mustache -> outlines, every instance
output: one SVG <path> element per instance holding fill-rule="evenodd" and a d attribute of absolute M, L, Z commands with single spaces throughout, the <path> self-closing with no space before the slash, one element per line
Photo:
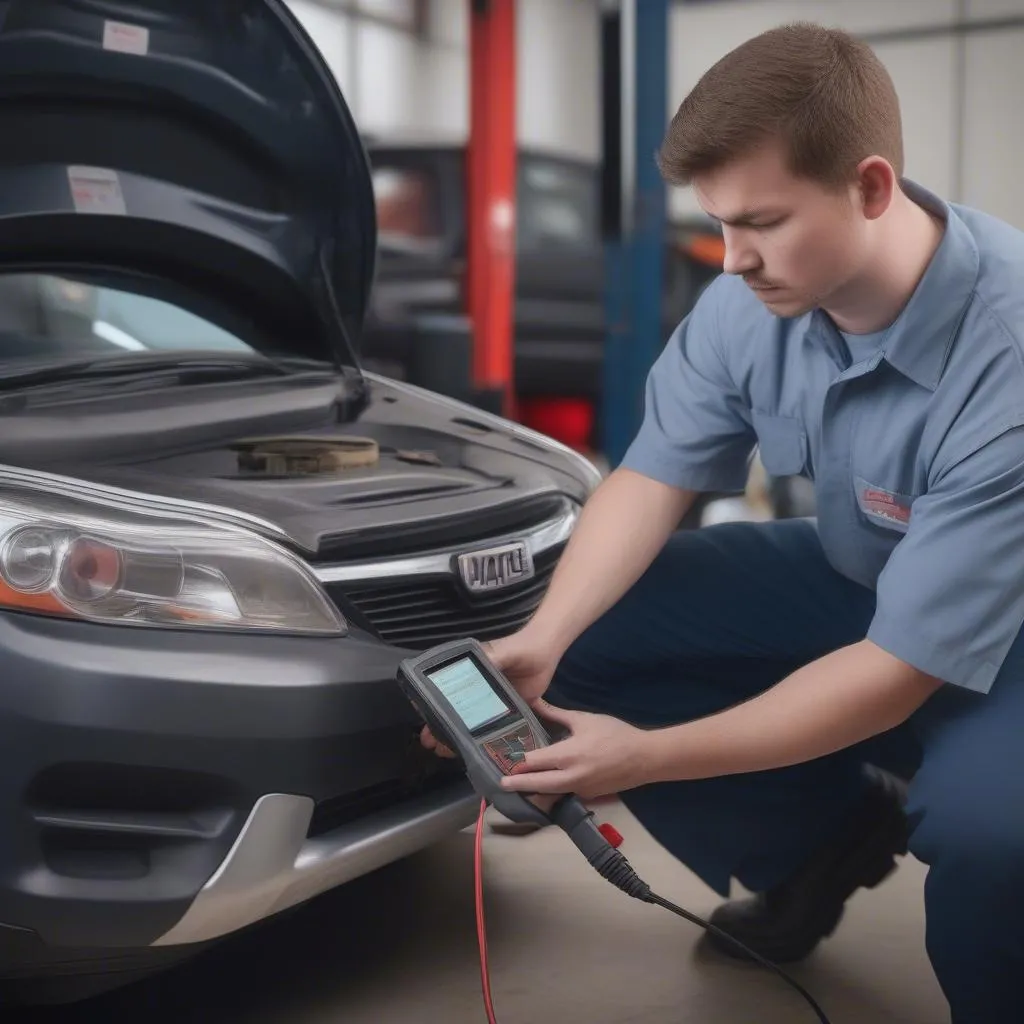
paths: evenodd
<path fill-rule="evenodd" d="M 760 289 L 781 287 L 780 283 L 768 279 L 751 277 L 745 277 L 744 281 L 751 289 Z"/>

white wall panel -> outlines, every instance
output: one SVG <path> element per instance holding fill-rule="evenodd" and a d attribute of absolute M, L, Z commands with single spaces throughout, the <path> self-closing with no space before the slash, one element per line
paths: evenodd
<path fill-rule="evenodd" d="M 314 41 L 347 97 L 353 92 L 354 80 L 350 58 L 350 21 L 347 16 L 310 0 L 289 0 L 288 5 Z"/>
<path fill-rule="evenodd" d="M 945 198 L 955 198 L 957 149 L 955 69 L 956 58 L 955 43 L 949 36 L 916 41 L 881 43 L 874 48 L 892 77 L 899 96 L 903 126 L 906 175 Z"/>
<path fill-rule="evenodd" d="M 594 0 L 519 0 L 517 7 L 517 134 L 523 143 L 594 159 L 600 153 L 600 24 L 598 7 Z"/>
<path fill-rule="evenodd" d="M 1024 15 L 1024 0 L 965 0 L 967 19 L 972 20 L 980 20 L 1013 16 Z"/>
<path fill-rule="evenodd" d="M 341 82 L 360 127 L 367 133 L 463 140 L 469 133 L 469 37 L 467 0 L 429 0 L 425 40 L 381 24 L 355 22 L 349 30 L 347 18 L 311 0 L 289 0 L 292 7 L 305 24 Z M 600 28 L 598 0 L 519 0 L 517 7 L 517 135 L 524 144 L 596 160 L 600 152 Z M 373 0 L 376 14 L 401 14 L 402 0 Z"/>
<path fill-rule="evenodd" d="M 1024 29 L 995 34 L 985 33 L 968 37 L 966 55 L 966 111 L 964 142 L 964 201 L 1003 218 L 1024 230 L 1024 195 L 1021 182 L 1024 165 L 1024 127 L 1021 120 L 1021 106 L 1024 95 Z"/>
<path fill-rule="evenodd" d="M 419 121 L 420 112 L 417 96 L 421 81 L 420 60 L 422 48 L 411 34 L 375 23 L 357 21 L 354 27 L 355 35 L 354 58 L 358 108 L 354 113 L 361 130 L 367 133 L 394 134 L 415 127 Z"/>

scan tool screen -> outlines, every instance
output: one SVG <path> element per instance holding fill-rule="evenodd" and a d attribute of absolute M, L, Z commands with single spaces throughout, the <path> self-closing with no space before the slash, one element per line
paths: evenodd
<path fill-rule="evenodd" d="M 427 674 L 450 703 L 469 731 L 474 732 L 507 715 L 510 709 L 491 686 L 473 659 L 465 657 Z"/>

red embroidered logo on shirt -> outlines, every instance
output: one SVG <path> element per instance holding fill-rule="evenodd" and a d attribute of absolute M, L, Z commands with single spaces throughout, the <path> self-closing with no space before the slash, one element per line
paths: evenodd
<path fill-rule="evenodd" d="M 907 529 L 911 516 L 912 496 L 884 489 L 858 477 L 855 482 L 858 501 L 861 510 L 865 515 L 902 530 Z"/>
<path fill-rule="evenodd" d="M 866 488 L 862 493 L 862 505 L 866 511 L 888 518 L 900 523 L 905 524 L 909 522 L 911 510 L 909 504 L 901 504 L 895 494 L 874 488 Z"/>

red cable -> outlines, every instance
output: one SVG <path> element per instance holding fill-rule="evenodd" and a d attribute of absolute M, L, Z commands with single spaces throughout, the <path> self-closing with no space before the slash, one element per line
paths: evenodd
<path fill-rule="evenodd" d="M 486 928 L 483 899 L 483 889 L 482 850 L 485 814 L 488 806 L 486 801 L 482 799 L 476 826 L 474 852 L 475 896 L 476 917 L 483 995 L 488 1024 L 497 1024 L 493 1006 L 490 982 Z M 613 847 L 618 848 L 623 842 L 623 836 L 610 824 L 603 824 L 598 828 Z"/>
<path fill-rule="evenodd" d="M 488 803 L 482 799 L 476 827 L 474 856 L 475 876 L 475 896 L 477 929 L 480 958 L 482 989 L 488 1024 L 497 1024 L 494 1012 L 491 994 L 483 897 L 482 848 L 485 813 Z"/>

